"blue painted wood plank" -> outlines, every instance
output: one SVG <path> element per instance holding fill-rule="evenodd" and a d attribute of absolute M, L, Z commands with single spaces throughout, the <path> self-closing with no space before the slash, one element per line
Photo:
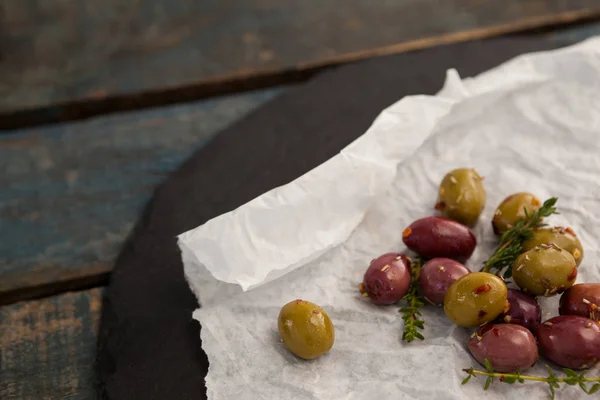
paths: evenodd
<path fill-rule="evenodd" d="M 85 400 L 95 398 L 95 377 L 93 368 L 97 335 L 101 306 L 102 289 L 94 289 L 82 292 L 69 293 L 36 301 L 18 303 L 8 306 L 0 307 L 0 400 L 25 400 L 56 399 Z"/>
<path fill-rule="evenodd" d="M 400 0 L 323 0 L 317 1 L 295 0 L 171 0 L 124 1 L 120 0 L 53 0 L 39 1 L 3 0 L 0 4 L 0 53 L 0 114 L 47 107 L 56 104 L 90 101 L 168 89 L 223 84 L 259 75 L 278 73 L 355 60 L 383 54 L 427 47 L 438 44 L 491 36 L 556 23 L 570 22 L 600 14 L 600 3 L 596 0 Z M 61 109 L 48 110 L 58 119 Z"/>
<path fill-rule="evenodd" d="M 193 152 L 226 126 L 277 95 L 282 89 L 276 88 L 201 102 L 42 128 L 16 131 L 0 136 L 0 215 L 0 229 L 3 238 L 0 243 L 0 294 L 22 288 L 81 278 L 110 270 L 123 242 L 133 226 L 141 209 L 150 197 L 155 187 L 175 168 Z"/>
<path fill-rule="evenodd" d="M 600 21 L 594 21 L 589 23 L 565 28 L 551 32 L 547 34 L 547 38 L 554 41 L 568 43 L 575 43 L 587 39 L 591 37 L 600 35 Z"/>

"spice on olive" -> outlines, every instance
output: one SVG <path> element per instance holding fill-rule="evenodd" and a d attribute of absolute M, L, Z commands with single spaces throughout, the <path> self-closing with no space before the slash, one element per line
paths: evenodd
<path fill-rule="evenodd" d="M 557 364 L 563 367 L 575 369 L 585 369 L 594 367 L 600 360 L 600 324 L 588 318 L 577 316 L 568 315 L 554 317 L 540 324 L 537 331 L 537 335 L 540 349 L 545 356 Z"/>
<path fill-rule="evenodd" d="M 596 321 L 600 321 L 600 283 L 580 283 L 572 286 L 562 294 L 559 304 L 559 311 L 560 315 L 576 315 L 586 317 Z"/>
<path fill-rule="evenodd" d="M 493 369 L 498 372 L 513 372 L 519 370 L 524 370 L 533 366 L 537 360 L 538 356 L 538 349 L 536 341 L 531 332 L 522 326 L 509 324 L 487 324 L 472 335 L 468 343 L 468 347 L 472 355 L 480 364 L 485 365 L 485 358 L 489 361 Z"/>
<path fill-rule="evenodd" d="M 439 257 L 451 258 L 460 261 L 465 261 L 471 256 L 475 249 L 477 241 L 474 235 L 468 227 L 448 218 L 437 216 L 431 216 L 418 219 L 402 231 L 403 243 L 411 250 L 423 257 L 428 259 Z"/>
<path fill-rule="evenodd" d="M 527 294 L 519 290 L 508 288 L 508 296 L 509 310 L 498 317 L 496 322 L 501 323 L 515 324 L 520 325 L 528 329 L 533 333 L 535 333 L 538 325 L 541 323 L 542 312 L 541 307 L 535 297 Z"/>
<path fill-rule="evenodd" d="M 525 209 L 529 215 L 540 208 L 541 204 L 540 200 L 532 194 L 524 192 L 520 192 L 506 197 L 500 204 L 495 211 L 492 223 L 495 234 L 500 235 L 515 226 L 518 221 L 526 217 Z"/>
<path fill-rule="evenodd" d="M 469 327 L 478 326 L 494 320 L 502 313 L 508 311 L 509 305 L 507 299 L 507 287 L 504 281 L 496 275 L 484 272 L 472 272 L 455 281 L 447 290 L 444 300 L 444 310 L 448 318 L 458 325 L 464 327 Z"/>
<path fill-rule="evenodd" d="M 445 294 L 450 285 L 458 279 L 472 272 L 462 264 L 454 260 L 447 258 L 435 258 L 426 262 L 422 267 L 419 277 L 419 284 L 425 298 L 432 303 L 438 305 L 443 305 Z"/>
<path fill-rule="evenodd" d="M 551 228 L 542 228 L 534 230 L 534 231 L 531 237 L 523 243 L 523 251 L 527 251 L 537 246 L 544 244 L 554 244 L 572 254 L 578 267 L 583 259 L 584 251 L 581 243 L 572 228 L 556 227 Z"/>
<path fill-rule="evenodd" d="M 563 292 L 574 284 L 577 276 L 577 268 L 575 260 L 571 253 L 552 244 L 549 245 L 543 244 L 532 249 L 520 255 L 515 261 L 513 265 L 512 272 L 515 283 L 524 291 L 535 296 L 544 296 L 549 297 Z"/>
<path fill-rule="evenodd" d="M 372 261 L 364 275 L 362 284 L 359 285 L 359 289 L 362 295 L 369 298 L 373 303 L 383 305 L 389 305 L 395 303 L 404 297 L 408 291 L 411 279 L 411 272 L 408 258 L 403 253 L 386 253 Z"/>
<path fill-rule="evenodd" d="M 299 299 L 290 302 L 283 306 L 279 314 L 278 321 L 278 329 L 281 339 L 290 352 L 303 359 L 314 359 L 329 351 L 333 347 L 335 336 L 334 327 L 329 317 L 323 309 L 316 304 L 303 300 Z"/>
<path fill-rule="evenodd" d="M 478 219 L 485 206 L 486 200 L 486 191 L 483 183 L 483 179 L 474 168 L 462 168 L 453 170 L 444 176 L 441 182 L 439 189 L 437 202 L 435 208 L 441 212 L 443 216 L 457 221 L 463 224 L 470 226 L 474 225 Z"/>

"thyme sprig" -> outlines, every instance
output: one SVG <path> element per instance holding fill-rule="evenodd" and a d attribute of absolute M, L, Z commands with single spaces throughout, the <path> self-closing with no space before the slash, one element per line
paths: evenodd
<path fill-rule="evenodd" d="M 467 373 L 467 377 L 462 382 L 463 386 L 473 377 L 479 375 L 487 377 L 484 386 L 484 391 L 489 388 L 496 378 L 501 382 L 509 384 L 513 384 L 517 382 L 522 383 L 526 381 L 536 381 L 548 383 L 551 399 L 555 399 L 555 389 L 561 389 L 560 382 L 570 386 L 578 386 L 587 394 L 592 395 L 600 390 L 600 383 L 593 382 L 600 382 L 600 377 L 593 378 L 589 378 L 585 376 L 586 371 L 579 374 L 572 370 L 567 368 L 563 368 L 563 372 L 567 375 L 564 377 L 557 377 L 550 367 L 546 365 L 548 372 L 548 377 L 522 375 L 520 371 L 512 373 L 501 373 L 494 371 L 488 359 L 484 359 L 485 363 L 486 371 L 478 370 L 471 368 L 462 370 Z M 587 387 L 589 383 L 594 383 L 591 387 Z"/>
<path fill-rule="evenodd" d="M 424 337 L 418 329 L 424 329 L 424 320 L 422 319 L 422 315 L 419 309 L 425 305 L 423 297 L 419 296 L 419 278 L 423 261 L 419 256 L 415 261 L 411 261 L 411 281 L 408 292 L 403 298 L 407 305 L 399 310 L 403 315 L 402 318 L 404 322 L 404 329 L 402 339 L 410 343 L 416 338 L 424 341 Z"/>
<path fill-rule="evenodd" d="M 502 234 L 499 245 L 490 258 L 485 262 L 481 271 L 486 272 L 501 272 L 505 267 L 504 278 L 510 278 L 512 275 L 512 265 L 516 259 L 522 252 L 522 248 L 524 241 L 530 238 L 535 229 L 548 225 L 543 222 L 543 218 L 558 213 L 555 205 L 558 199 L 554 197 L 545 201 L 541 207 L 530 214 L 524 209 L 526 217 L 520 220 L 511 228 Z"/>

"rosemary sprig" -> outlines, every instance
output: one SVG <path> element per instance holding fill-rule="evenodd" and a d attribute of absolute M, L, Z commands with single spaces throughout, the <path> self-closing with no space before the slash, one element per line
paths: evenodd
<path fill-rule="evenodd" d="M 419 278 L 423 261 L 421 258 L 417 258 L 414 262 L 411 259 L 411 281 L 409 289 L 403 299 L 407 304 L 407 306 L 400 309 L 399 312 L 403 313 L 402 319 L 404 320 L 404 329 L 402 337 L 403 341 L 411 342 L 416 338 L 424 341 L 424 337 L 419 331 L 419 329 L 424 329 L 424 320 L 422 319 L 422 315 L 419 309 L 425 305 L 423 298 L 418 295 L 419 289 Z"/>
<path fill-rule="evenodd" d="M 510 278 L 512 275 L 512 265 L 516 259 L 522 252 L 522 246 L 525 240 L 530 238 L 534 229 L 546 226 L 543 222 L 543 218 L 558 213 L 555 205 L 558 199 L 554 197 L 545 201 L 539 209 L 530 214 L 524 208 L 526 217 L 518 221 L 515 226 L 504 232 L 500 239 L 500 244 L 489 259 L 485 262 L 481 271 L 490 272 L 493 270 L 499 272 L 507 267 L 504 273 L 504 278 Z"/>
<path fill-rule="evenodd" d="M 471 378 L 477 375 L 487 376 L 484 388 L 485 391 L 489 388 L 496 378 L 501 382 L 509 384 L 514 384 L 515 382 L 524 383 L 526 380 L 543 382 L 548 383 L 551 399 L 555 399 L 555 389 L 561 389 L 560 383 L 564 383 L 567 385 L 574 386 L 578 385 L 586 394 L 592 395 L 600 390 L 600 383 L 596 383 L 588 388 L 588 383 L 600 382 L 600 377 L 592 378 L 585 377 L 585 371 L 579 374 L 572 370 L 567 368 L 562 368 L 567 377 L 557 377 L 550 367 L 546 365 L 548 372 L 548 377 L 532 376 L 522 375 L 519 371 L 512 373 L 501 373 L 494 371 L 489 361 L 485 358 L 485 363 L 486 371 L 477 370 L 472 368 L 462 370 L 467 373 L 467 377 L 461 382 L 464 386 Z"/>

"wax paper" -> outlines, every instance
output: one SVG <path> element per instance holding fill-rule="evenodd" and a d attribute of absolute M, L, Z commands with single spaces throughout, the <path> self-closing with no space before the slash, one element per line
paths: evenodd
<path fill-rule="evenodd" d="M 208 399 L 434 399 L 480 398 L 484 381 L 480 376 L 462 387 L 463 368 L 480 367 L 465 348 L 472 330 L 453 326 L 440 307 L 430 306 L 423 308 L 425 341 L 401 342 L 403 323 L 397 306 L 377 307 L 359 295 L 358 286 L 371 259 L 388 251 L 403 251 L 402 230 L 417 218 L 433 215 L 438 186 L 445 173 L 454 168 L 472 167 L 485 177 L 487 204 L 474 231 L 479 244 L 466 266 L 477 271 L 498 243 L 490 226 L 495 207 L 508 195 L 520 191 L 532 192 L 542 200 L 556 195 L 561 214 L 547 219 L 550 224 L 572 226 L 586 249 L 577 282 L 600 282 L 598 239 L 600 226 L 600 38 L 593 38 L 574 46 L 553 51 L 523 55 L 474 78 L 460 79 L 460 71 L 448 70 L 445 85 L 436 96 L 407 96 L 381 112 L 367 132 L 330 160 L 296 180 L 273 190 L 178 237 L 187 280 L 202 306 L 192 316 L 202 324 L 201 341 L 211 365 L 206 380 Z M 284 348 L 277 331 L 277 316 L 284 303 L 300 298 L 322 305 L 335 325 L 335 345 L 329 353 L 313 361 L 299 360 Z M 522 398 L 547 399 L 548 385 L 533 382 L 521 385 L 494 384 L 485 394 L 490 399 Z M 558 297 L 543 299 L 544 320 L 557 314 Z M 569 387 L 560 391 L 559 398 L 570 399 L 588 398 L 580 389 Z M 527 373 L 546 375 L 544 358 Z M 587 374 L 599 376 L 597 368 Z"/>

